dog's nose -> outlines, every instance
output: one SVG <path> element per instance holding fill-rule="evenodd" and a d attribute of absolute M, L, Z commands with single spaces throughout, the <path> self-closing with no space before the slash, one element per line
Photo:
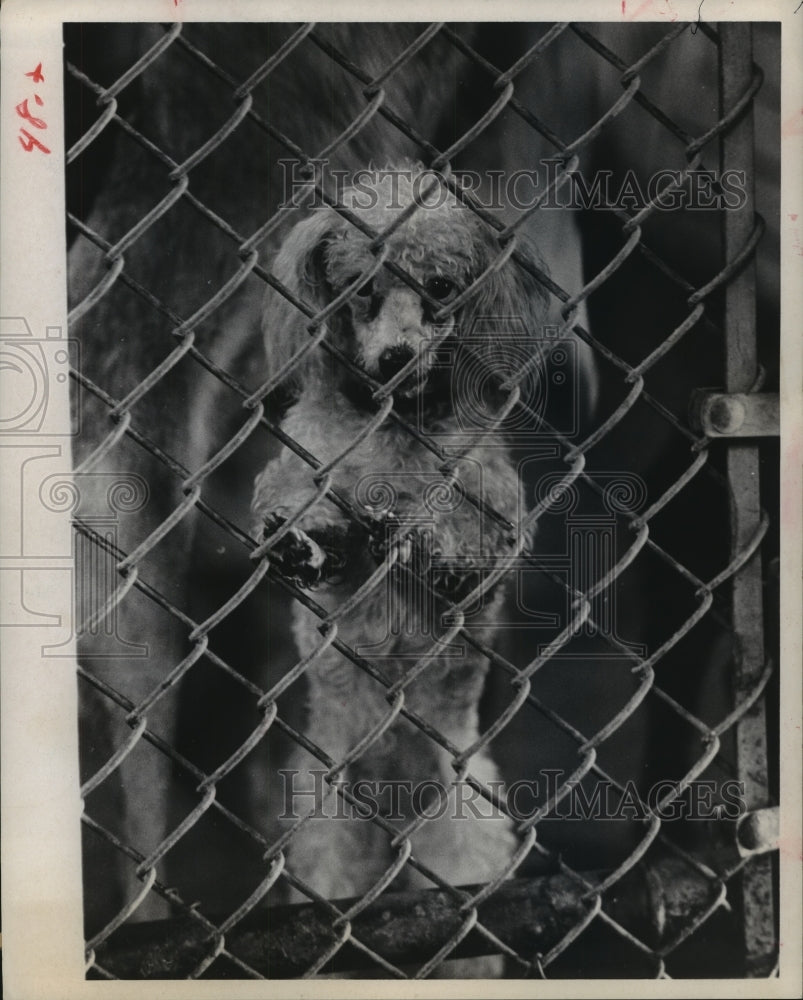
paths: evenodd
<path fill-rule="evenodd" d="M 415 353 L 410 345 L 396 345 L 385 350 L 379 357 L 378 365 L 381 376 L 386 381 L 390 379 L 398 373 L 403 367 L 411 361 Z"/>

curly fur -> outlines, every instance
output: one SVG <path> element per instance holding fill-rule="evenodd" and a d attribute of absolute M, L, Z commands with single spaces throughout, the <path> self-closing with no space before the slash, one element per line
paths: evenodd
<path fill-rule="evenodd" d="M 284 372 L 295 397 L 282 430 L 325 465 L 342 455 L 332 468 L 332 488 L 352 504 L 362 523 L 356 526 L 332 501 L 318 501 L 303 513 L 269 552 L 281 571 L 303 585 L 319 585 L 315 598 L 334 613 L 376 568 L 395 542 L 405 568 L 391 570 L 388 587 L 378 586 L 348 614 L 337 617 L 338 636 L 351 647 L 364 651 L 392 683 L 402 678 L 445 630 L 442 622 L 429 627 L 426 588 L 404 582 L 417 571 L 447 602 L 463 599 L 479 581 L 489 558 L 510 551 L 510 534 L 444 483 L 438 456 L 390 418 L 355 447 L 350 447 L 378 410 L 363 382 L 318 346 L 299 356 L 310 340 L 309 319 L 279 291 L 269 291 L 262 324 L 271 371 Z M 410 370 L 394 391 L 394 407 L 428 436 L 458 430 L 448 371 L 433 364 L 431 347 L 438 337 L 455 358 L 467 331 L 483 330 L 480 352 L 490 359 L 504 349 L 503 333 L 512 323 L 535 343 L 545 306 L 537 282 L 512 258 L 489 272 L 475 295 L 448 316 L 448 305 L 499 258 L 503 250 L 491 229 L 452 196 L 441 193 L 393 229 L 428 177 L 417 167 L 391 192 L 384 172 L 344 195 L 355 222 L 390 235 L 384 240 L 385 262 L 368 281 L 379 248 L 363 230 L 331 209 L 316 209 L 292 229 L 276 257 L 273 273 L 294 296 L 319 311 L 350 285 L 354 294 L 326 322 L 325 338 L 378 385 L 407 366 Z M 386 872 L 397 853 L 388 834 L 370 822 L 312 820 L 301 826 L 290 842 L 288 867 L 308 885 L 329 898 L 363 893 Z M 312 740 L 338 762 L 389 714 L 385 688 L 330 646 L 308 667 L 309 699 L 307 730 Z M 464 641 L 457 641 L 435 657 L 405 691 L 405 706 L 433 726 L 460 752 L 479 736 L 478 706 L 489 662 Z M 505 868 L 517 843 L 507 818 L 454 820 L 450 808 L 442 818 L 429 821 L 411 837 L 414 858 L 454 885 L 490 880 Z M 339 777 L 346 779 L 438 781 L 447 789 L 456 775 L 449 752 L 399 717 Z M 457 482 L 515 524 L 523 506 L 517 472 L 501 433 L 491 430 L 463 455 L 454 472 Z M 253 507 L 267 543 L 283 523 L 311 502 L 319 487 L 312 468 L 286 447 L 257 478 Z M 482 597 L 470 616 L 473 634 L 491 644 L 505 589 L 502 585 Z M 300 605 L 295 608 L 293 631 L 300 655 L 309 656 L 322 643 L 317 620 Z M 299 748 L 290 768 L 299 770 L 293 789 L 311 791 L 316 761 Z M 491 757 L 482 749 L 470 757 L 469 772 L 485 783 L 500 778 Z M 393 885 L 432 885 L 407 865 Z M 407 627 L 389 631 L 388 620 L 395 610 Z M 393 269 L 393 264 L 423 289 L 411 288 Z M 414 817 L 409 813 L 395 824 L 400 830 Z M 431 490 L 441 488 L 441 503 L 433 502 Z"/>

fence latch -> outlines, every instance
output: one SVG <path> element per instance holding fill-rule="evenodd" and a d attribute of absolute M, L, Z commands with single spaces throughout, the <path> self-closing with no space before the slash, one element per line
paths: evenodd
<path fill-rule="evenodd" d="M 779 839 L 779 807 L 766 807 L 743 814 L 736 823 L 737 847 L 741 856 L 746 857 L 753 855 L 777 850 Z"/>
<path fill-rule="evenodd" d="M 693 391 L 690 403 L 690 414 L 693 428 L 712 438 L 729 437 L 738 438 L 776 436 L 780 434 L 780 406 L 778 393 L 728 393 L 700 389 Z"/>

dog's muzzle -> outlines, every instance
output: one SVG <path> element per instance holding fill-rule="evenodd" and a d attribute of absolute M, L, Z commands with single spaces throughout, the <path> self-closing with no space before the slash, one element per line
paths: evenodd
<path fill-rule="evenodd" d="M 378 361 L 378 367 L 381 378 L 386 382 L 395 376 L 416 357 L 416 353 L 410 345 L 405 344 L 392 346 L 383 352 Z M 401 398 L 411 398 L 419 394 L 425 386 L 427 379 L 427 372 L 422 369 L 422 365 L 417 365 L 410 373 L 395 389 L 394 394 Z"/>

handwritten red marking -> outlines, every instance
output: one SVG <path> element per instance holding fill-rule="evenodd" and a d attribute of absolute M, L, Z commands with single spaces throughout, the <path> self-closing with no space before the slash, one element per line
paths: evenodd
<path fill-rule="evenodd" d="M 678 14 L 674 9 L 672 5 L 671 0 L 665 0 L 666 11 L 659 11 L 664 16 L 668 16 L 671 22 L 675 22 L 678 18 Z"/>
<path fill-rule="evenodd" d="M 16 105 L 16 111 L 19 116 L 30 123 L 33 126 L 40 129 L 47 129 L 47 124 L 43 119 L 34 117 L 28 109 L 28 98 Z"/>
<path fill-rule="evenodd" d="M 621 5 L 621 13 L 623 17 L 625 16 L 626 12 L 626 0 L 622 0 Z"/>
<path fill-rule="evenodd" d="M 791 214 L 790 212 L 789 217 L 792 221 L 796 221 L 798 217 L 798 213 Z"/>
<path fill-rule="evenodd" d="M 803 134 L 803 107 L 797 112 L 785 120 L 781 125 L 781 136 L 785 138 L 788 137 Z"/>
<path fill-rule="evenodd" d="M 34 115 L 29 108 L 30 98 L 25 98 L 15 106 L 16 114 L 22 119 L 33 127 L 39 129 L 47 129 L 47 124 L 45 120 Z M 26 129 L 21 127 L 18 136 L 18 140 L 25 151 L 30 153 L 35 148 L 46 154 L 50 154 L 52 151 Z M 33 71 L 27 72 L 25 76 L 31 78 L 34 83 L 42 83 L 45 79 L 42 70 L 42 63 L 40 62 Z M 44 101 L 38 93 L 33 93 L 33 102 L 40 107 L 44 106 Z"/>
<path fill-rule="evenodd" d="M 636 9 L 627 15 L 627 19 L 631 21 L 635 20 L 650 12 L 656 14 L 660 17 L 666 17 L 672 22 L 676 21 L 679 16 L 672 6 L 671 0 L 644 0 Z M 623 6 L 623 15 L 624 13 L 624 4 Z"/>
<path fill-rule="evenodd" d="M 628 15 L 628 20 L 635 20 L 651 8 L 653 5 L 654 0 L 645 0 L 645 2 L 641 3 L 635 10 Z"/>
<path fill-rule="evenodd" d="M 26 152 L 31 152 L 35 147 L 47 154 L 51 154 L 51 150 L 45 146 L 25 129 L 20 129 L 21 134 L 17 137 Z M 24 135 L 26 139 L 22 139 Z"/>

